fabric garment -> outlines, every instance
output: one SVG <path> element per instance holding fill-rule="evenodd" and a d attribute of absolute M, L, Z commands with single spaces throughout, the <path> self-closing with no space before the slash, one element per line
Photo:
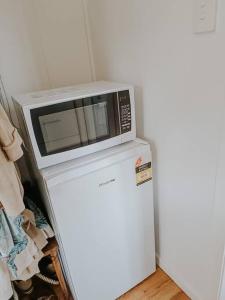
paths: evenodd
<path fill-rule="evenodd" d="M 39 272 L 38 263 L 43 256 L 42 250 L 47 244 L 47 239 L 53 237 L 54 234 L 46 219 L 38 207 L 30 199 L 26 199 L 27 207 L 33 210 L 25 209 L 22 214 L 16 217 L 8 216 L 4 209 L 0 209 L 0 300 L 8 300 L 12 296 L 12 291 L 10 282 L 16 280 L 26 280 L 30 278 L 35 274 Z"/>
<path fill-rule="evenodd" d="M 0 104 L 0 300 L 7 300 L 13 295 L 11 281 L 18 280 L 26 280 L 30 278 L 35 274 L 39 272 L 38 263 L 43 255 L 42 251 L 43 247 L 47 245 L 47 239 L 54 235 L 52 230 L 41 212 L 31 200 L 26 199 L 27 207 L 26 209 L 23 201 L 24 193 L 19 174 L 14 163 L 23 156 L 22 144 L 22 140 L 17 131 L 10 122 L 2 106 Z"/>
<path fill-rule="evenodd" d="M 17 129 L 13 127 L 8 118 L 2 106 L 0 104 L 0 201 L 6 212 L 10 216 L 16 216 L 22 213 L 25 208 L 23 201 L 23 189 L 18 172 L 14 164 L 15 161 L 19 159 L 23 155 L 23 151 L 21 147 L 22 143 L 22 140 L 18 133 Z"/>

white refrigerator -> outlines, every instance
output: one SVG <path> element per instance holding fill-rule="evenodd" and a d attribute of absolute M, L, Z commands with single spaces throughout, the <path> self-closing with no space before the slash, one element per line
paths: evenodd
<path fill-rule="evenodd" d="M 155 252 L 153 198 L 152 169 L 152 158 L 149 144 L 138 139 L 133 141 L 81 158 L 58 165 L 43 169 L 39 179 L 47 208 L 60 248 L 60 252 L 65 273 L 75 300 L 114 300 L 142 281 L 155 271 Z"/>

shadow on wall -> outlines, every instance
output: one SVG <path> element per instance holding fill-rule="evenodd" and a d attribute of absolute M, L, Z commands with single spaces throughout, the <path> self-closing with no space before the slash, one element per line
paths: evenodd
<path fill-rule="evenodd" d="M 136 108 L 135 106 L 137 133 L 137 137 L 142 138 L 148 142 L 151 146 L 152 155 L 153 175 L 154 198 L 155 223 L 155 228 L 158 228 L 159 224 L 158 219 L 158 200 L 157 202 L 158 189 L 157 168 L 157 153 L 155 143 L 151 140 L 146 138 L 144 132 L 144 116 L 147 114 L 144 114 L 143 99 L 143 91 L 142 87 L 138 86 L 135 86 L 135 102 Z M 159 232 L 157 229 L 155 233 L 156 235 L 156 249 L 157 257 L 159 254 L 158 252 L 160 248 L 159 245 Z"/>
<path fill-rule="evenodd" d="M 154 201 L 155 221 L 155 227 L 156 229 L 159 227 L 158 216 L 158 200 L 157 202 L 158 194 L 158 188 L 157 167 L 157 154 L 156 147 L 155 143 L 151 140 L 146 138 L 144 132 L 144 116 L 147 114 L 144 114 L 143 99 L 143 91 L 142 87 L 138 86 L 135 86 L 135 95 L 136 113 L 137 137 L 142 138 L 148 142 L 150 143 L 151 147 L 153 162 L 152 160 L 153 170 L 153 177 L 154 197 Z M 159 255 L 159 248 L 160 250 L 159 244 L 160 240 L 159 239 L 159 230 L 156 230 L 156 252 L 158 257 Z"/>
<path fill-rule="evenodd" d="M 135 86 L 135 108 L 136 120 L 137 132 L 137 136 L 140 138 L 144 137 L 144 122 L 143 118 L 144 114 L 143 109 L 143 92 L 141 87 L 137 86 Z"/>
<path fill-rule="evenodd" d="M 155 234 L 156 252 L 156 257 L 158 258 L 160 255 L 159 251 L 160 247 L 159 230 L 159 217 L 158 213 L 159 209 L 158 204 L 159 203 L 158 198 L 158 187 L 157 162 L 157 152 L 156 147 L 154 142 L 145 138 L 150 144 L 151 145 L 152 157 L 153 178 L 153 190 L 154 194 L 153 198 L 154 202 L 154 216 L 155 230 Z"/>

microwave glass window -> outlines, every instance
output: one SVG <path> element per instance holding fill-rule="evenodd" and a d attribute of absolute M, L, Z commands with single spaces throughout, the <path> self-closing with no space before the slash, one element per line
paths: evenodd
<path fill-rule="evenodd" d="M 94 114 L 95 126 L 96 132 L 96 136 L 97 138 L 101 138 L 109 135 L 109 126 L 108 121 L 107 106 L 107 102 L 106 101 L 96 104 L 93 105 Z"/>
<path fill-rule="evenodd" d="M 109 128 L 108 119 L 107 106 L 107 102 L 92 104 L 93 103 L 91 99 L 84 101 L 86 105 L 85 107 L 84 105 L 84 110 L 86 125 L 86 129 L 89 142 L 92 143 L 102 138 L 109 136 Z"/>
<path fill-rule="evenodd" d="M 120 124 L 119 119 L 120 119 L 118 107 L 118 92 L 103 95 L 67 101 L 67 102 L 41 107 L 31 110 L 31 118 L 36 139 L 41 155 L 44 156 L 69 150 L 95 143 L 114 137 L 121 134 Z"/>
<path fill-rule="evenodd" d="M 39 120 L 44 141 L 47 153 L 53 152 L 57 150 L 79 145 L 81 141 L 75 109 L 70 109 L 72 110 L 68 110 L 41 116 L 39 116 Z"/>
<path fill-rule="evenodd" d="M 96 130 L 94 114 L 94 110 L 91 97 L 90 98 L 84 99 L 84 113 L 86 125 L 87 134 L 89 143 L 93 143 L 95 142 L 97 137 L 96 134 Z"/>
<path fill-rule="evenodd" d="M 76 112 L 78 124 L 80 136 L 81 141 L 82 145 L 87 145 L 88 143 L 88 138 L 86 122 L 85 117 L 84 107 L 82 106 L 76 108 Z"/>
<path fill-rule="evenodd" d="M 118 109 L 118 97 L 117 93 L 111 93 L 109 94 L 105 94 L 93 97 L 92 100 L 93 105 L 94 103 L 94 110 L 95 124 L 98 138 L 100 139 L 104 139 L 108 137 L 112 137 L 117 135 L 120 134 L 119 114 Z"/>

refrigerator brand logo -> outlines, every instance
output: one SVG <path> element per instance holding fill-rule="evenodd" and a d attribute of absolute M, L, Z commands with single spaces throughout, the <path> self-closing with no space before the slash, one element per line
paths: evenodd
<path fill-rule="evenodd" d="M 115 182 L 115 178 L 114 178 L 112 179 L 111 179 L 105 182 L 99 184 L 99 187 L 101 187 L 109 184 Z"/>

